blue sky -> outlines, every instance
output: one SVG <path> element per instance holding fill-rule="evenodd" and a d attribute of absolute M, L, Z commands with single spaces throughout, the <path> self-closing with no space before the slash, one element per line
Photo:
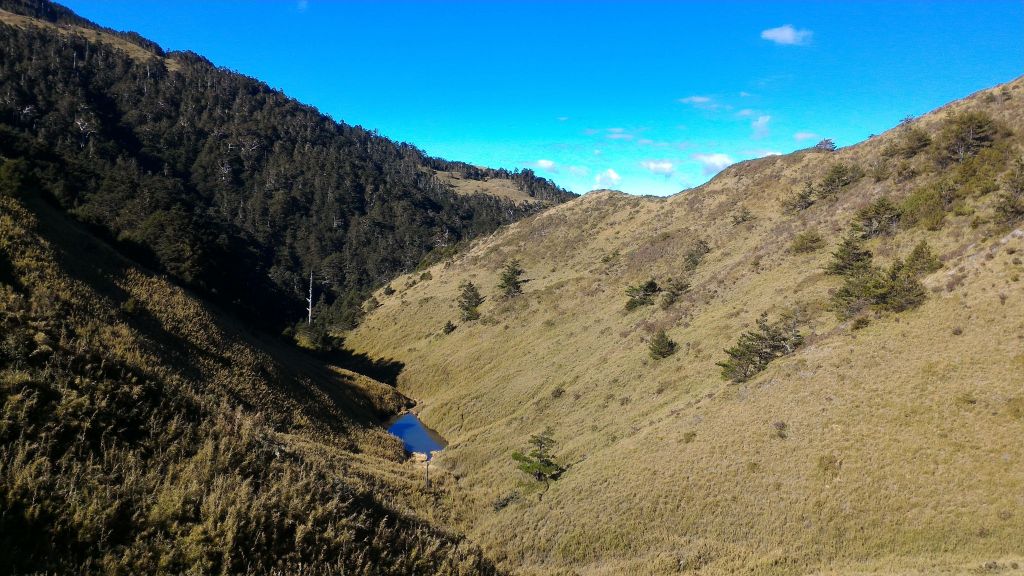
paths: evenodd
<path fill-rule="evenodd" d="M 68 0 L 66 4 L 84 16 L 111 28 L 136 31 L 172 50 L 191 49 L 224 66 L 262 80 L 340 120 L 373 129 L 390 138 L 412 143 L 432 155 L 494 167 L 529 168 L 578 193 L 605 186 L 637 194 L 667 195 L 704 182 L 729 162 L 802 148 L 828 137 L 845 146 L 890 128 L 905 116 L 921 114 L 950 101 L 1024 74 L 1024 1 L 958 2 L 589 2 L 489 1 L 345 2 L 317 0 L 242 2 Z"/>

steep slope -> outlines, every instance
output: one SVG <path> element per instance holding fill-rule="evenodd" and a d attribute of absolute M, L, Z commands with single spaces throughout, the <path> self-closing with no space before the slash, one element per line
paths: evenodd
<path fill-rule="evenodd" d="M 310 272 L 315 275 L 318 328 L 354 325 L 367 292 L 398 273 L 415 269 L 433 251 L 451 251 L 461 242 L 574 196 L 532 173 L 486 169 L 429 157 L 410 144 L 396 143 L 360 127 L 338 122 L 258 81 L 215 66 L 194 53 L 168 53 L 137 35 L 105 30 L 50 2 L 3 0 L 0 11 L 0 158 L 24 161 L 23 176 L 55 198 L 62 207 L 117 242 L 119 249 L 249 316 L 280 329 L 302 317 Z M 479 182 L 468 195 L 451 183 L 455 174 L 461 182 Z"/>
<path fill-rule="evenodd" d="M 437 503 L 451 498 L 451 487 L 440 481 L 424 492 L 419 475 L 405 464 L 401 444 L 377 425 L 379 415 L 397 411 L 407 401 L 389 386 L 324 363 L 250 333 L 200 299 L 124 258 L 40 198 L 0 196 L 0 559 L 0 573 L 148 574 L 165 573 L 332 574 L 495 573 L 492 565 L 454 529 L 457 510 Z"/>
<path fill-rule="evenodd" d="M 511 226 L 419 276 L 394 280 L 395 293 L 374 295 L 381 304 L 345 341 L 356 350 L 405 363 L 398 389 L 418 400 L 421 416 L 452 443 L 437 459 L 475 508 L 471 535 L 508 568 L 522 574 L 721 573 L 954 573 L 982 569 L 1018 570 L 1024 562 L 1024 305 L 1024 232 L 1024 167 L 1013 168 L 1024 143 L 1024 80 L 1020 79 L 953 104 L 848 149 L 804 151 L 740 163 L 701 187 L 665 199 L 632 197 L 612 192 L 592 193 Z M 942 268 L 922 275 L 923 291 L 900 264 L 872 277 L 903 279 L 905 292 L 837 304 L 844 278 L 824 273 L 844 236 L 865 235 L 876 267 L 902 261 L 922 239 L 942 259 Z M 724 381 L 719 363 L 762 313 L 796 316 L 805 344 L 744 382 Z M 567 471 L 547 488 L 519 472 L 509 455 L 549 425 Z M 667 287 L 671 278 L 691 285 L 673 304 L 661 299 L 627 312 L 625 290 L 650 278 Z M 521 296 L 505 300 L 496 288 L 502 265 L 519 258 L 528 278 Z M 487 296 L 478 321 L 461 321 L 455 298 L 468 280 Z M 679 346 L 676 354 L 654 360 L 647 345 L 660 328 Z M 799 234 L 819 232 L 824 247 L 805 234 L 803 252 L 790 250 Z M 799 194 L 810 183 L 812 194 L 801 203 Z"/>

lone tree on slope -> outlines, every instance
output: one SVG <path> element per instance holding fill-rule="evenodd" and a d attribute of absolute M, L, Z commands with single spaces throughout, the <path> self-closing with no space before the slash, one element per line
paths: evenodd
<path fill-rule="evenodd" d="M 506 263 L 501 275 L 498 287 L 506 298 L 510 298 L 522 293 L 522 285 L 526 282 L 521 277 L 525 272 L 518 259 L 512 259 Z"/>
<path fill-rule="evenodd" d="M 466 321 L 475 320 L 480 318 L 478 307 L 483 303 L 484 299 L 475 285 L 468 281 L 460 285 L 461 292 L 457 299 L 458 306 L 461 311 L 462 319 Z"/>
<path fill-rule="evenodd" d="M 521 471 L 546 484 L 552 480 L 556 480 L 564 472 L 565 468 L 556 462 L 551 452 L 555 444 L 553 437 L 553 430 L 549 427 L 539 434 L 530 436 L 529 444 L 533 447 L 527 455 L 520 452 L 514 452 L 511 457 L 518 463 L 518 467 Z"/>

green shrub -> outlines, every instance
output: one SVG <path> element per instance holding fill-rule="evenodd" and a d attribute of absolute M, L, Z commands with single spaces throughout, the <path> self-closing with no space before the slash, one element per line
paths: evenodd
<path fill-rule="evenodd" d="M 901 132 L 898 139 L 894 144 L 887 152 L 906 159 L 912 158 L 929 147 L 932 142 L 930 135 L 924 130 L 918 127 L 914 127 L 906 126 Z"/>
<path fill-rule="evenodd" d="M 798 234 L 794 239 L 790 246 L 790 250 L 794 253 L 809 253 L 817 251 L 824 247 L 825 241 L 819 232 L 815 229 L 810 229 Z"/>
<path fill-rule="evenodd" d="M 710 246 L 704 239 L 700 239 L 684 254 L 684 259 L 685 265 L 688 270 L 692 270 L 696 269 L 710 251 Z"/>
<path fill-rule="evenodd" d="M 665 358 L 675 353 L 677 349 L 677 344 L 668 337 L 664 329 L 661 329 L 654 335 L 649 343 L 649 351 L 652 358 L 657 359 Z"/>
<path fill-rule="evenodd" d="M 739 225 L 753 220 L 755 217 L 751 211 L 746 207 L 742 207 L 731 215 L 731 218 L 733 225 Z"/>
<path fill-rule="evenodd" d="M 394 294 L 397 291 L 389 284 L 383 288 L 382 292 L 385 296 L 389 296 Z"/>
<path fill-rule="evenodd" d="M 806 209 L 813 205 L 815 200 L 816 192 L 812 183 L 808 180 L 802 188 L 789 197 L 783 200 L 783 206 L 784 210 L 790 213 L 795 213 Z"/>
<path fill-rule="evenodd" d="M 450 334 L 456 330 L 457 326 L 449 320 L 445 324 L 442 328 L 442 333 L 446 335 Z"/>
<path fill-rule="evenodd" d="M 756 329 L 742 334 L 736 345 L 726 350 L 727 360 L 717 363 L 722 369 L 722 377 L 735 383 L 744 382 L 763 370 L 772 360 L 792 353 L 803 344 L 804 339 L 799 330 L 796 315 L 785 315 L 773 324 L 768 322 L 767 313 L 763 313 L 756 321 Z"/>
<path fill-rule="evenodd" d="M 653 278 L 645 282 L 636 286 L 627 287 L 626 292 L 628 299 L 625 305 L 626 311 L 631 311 L 639 307 L 652 304 L 654 296 L 663 290 Z"/>
<path fill-rule="evenodd" d="M 420 274 L 419 279 L 421 281 L 428 281 L 433 279 L 432 273 L 429 271 L 425 271 Z"/>
<path fill-rule="evenodd" d="M 677 302 L 680 296 L 686 293 L 690 290 L 690 283 L 684 280 L 670 279 L 666 283 L 662 298 L 661 304 L 663 308 L 668 308 Z"/>
<path fill-rule="evenodd" d="M 900 207 L 901 217 L 901 222 L 904 226 L 911 227 L 917 226 L 933 231 L 941 228 L 946 214 L 939 188 L 935 185 L 915 189 L 902 203 Z"/>

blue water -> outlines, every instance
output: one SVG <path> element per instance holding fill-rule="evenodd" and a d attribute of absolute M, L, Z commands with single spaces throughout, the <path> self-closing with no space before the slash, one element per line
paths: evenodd
<path fill-rule="evenodd" d="M 421 453 L 426 454 L 429 460 L 431 452 L 439 451 L 443 449 L 446 443 L 440 435 L 428 428 L 412 413 L 404 413 L 387 426 L 387 431 L 402 440 L 406 451 L 413 453 Z"/>

